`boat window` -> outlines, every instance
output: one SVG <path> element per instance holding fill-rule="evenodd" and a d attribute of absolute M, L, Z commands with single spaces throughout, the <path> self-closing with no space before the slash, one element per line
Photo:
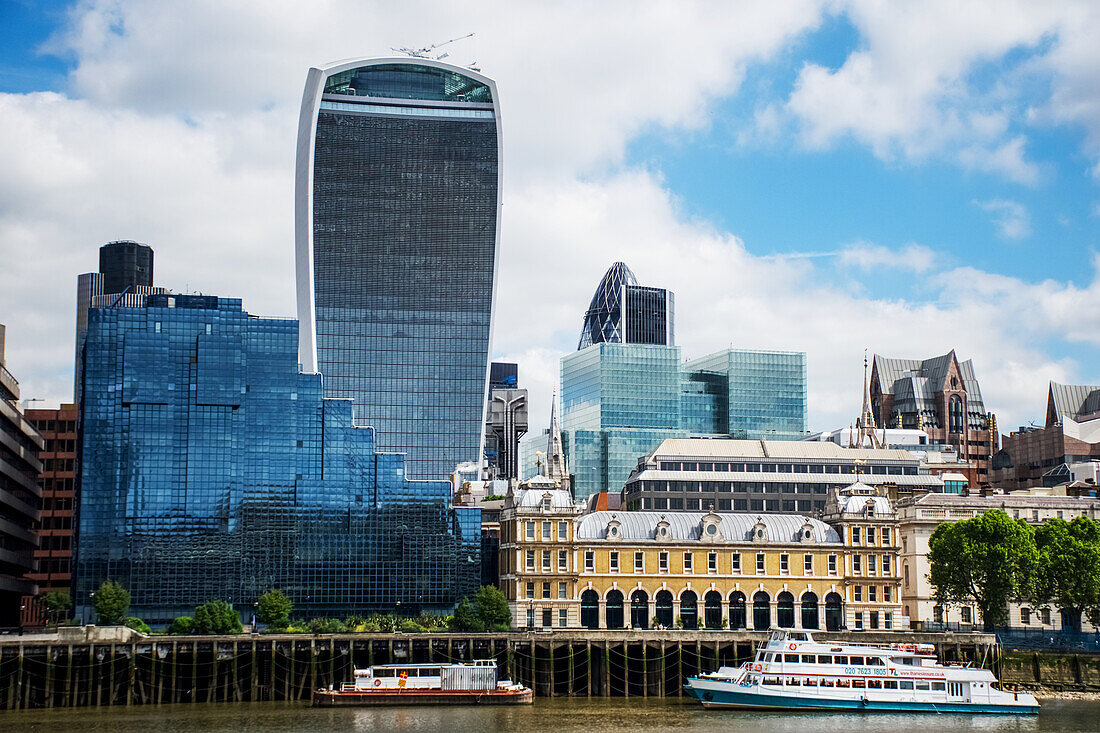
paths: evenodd
<path fill-rule="evenodd" d="M 885 664 L 881 658 L 877 657 L 866 657 L 866 666 L 885 666 Z"/>
<path fill-rule="evenodd" d="M 812 664 L 816 662 L 815 655 L 811 655 L 803 654 L 801 657 L 801 663 L 806 664 Z"/>
<path fill-rule="evenodd" d="M 897 690 L 898 688 L 898 681 L 892 680 L 885 680 L 883 683 L 883 687 L 886 689 Z"/>
<path fill-rule="evenodd" d="M 862 679 L 853 679 L 851 683 L 851 688 L 866 688 L 866 680 Z"/>
<path fill-rule="evenodd" d="M 799 663 L 799 654 L 784 654 L 784 661 L 787 663 Z"/>
<path fill-rule="evenodd" d="M 774 655 L 771 653 L 769 653 L 765 655 L 765 661 L 769 663 L 773 661 L 773 659 Z"/>
<path fill-rule="evenodd" d="M 800 686 L 800 679 L 795 677 L 791 677 L 786 679 L 786 685 L 791 686 Z"/>
<path fill-rule="evenodd" d="M 391 669 L 377 669 L 374 674 L 375 677 L 395 677 L 395 670 Z"/>
<path fill-rule="evenodd" d="M 817 655 L 817 663 L 822 664 L 831 664 L 833 661 L 833 657 L 830 655 Z"/>
<path fill-rule="evenodd" d="M 817 686 L 818 683 L 816 679 L 806 679 L 803 683 L 805 686 L 809 686 L 813 687 Z"/>
<path fill-rule="evenodd" d="M 781 685 L 781 679 L 777 677 L 765 677 L 763 681 L 763 685 L 772 685 L 776 686 Z"/>
<path fill-rule="evenodd" d="M 875 679 L 871 679 L 866 682 L 869 689 L 882 689 L 882 684 L 881 680 Z"/>
<path fill-rule="evenodd" d="M 930 689 L 929 683 L 925 681 L 916 681 L 916 690 L 924 690 L 926 691 Z"/>
<path fill-rule="evenodd" d="M 841 688 L 845 688 L 850 687 L 850 682 L 846 679 L 838 679 L 836 682 L 836 687 Z"/>
<path fill-rule="evenodd" d="M 864 657 L 860 656 L 851 656 L 849 659 L 849 664 L 853 666 L 864 666 Z"/>
<path fill-rule="evenodd" d="M 789 638 L 796 641 L 806 641 L 806 633 L 800 633 L 796 632 L 794 633 L 790 633 Z"/>
<path fill-rule="evenodd" d="M 914 690 L 914 683 L 911 681 L 907 681 L 903 680 L 898 682 L 901 690 Z"/>
<path fill-rule="evenodd" d="M 820 684 L 821 687 L 834 687 L 834 681 L 829 679 L 821 679 Z"/>
<path fill-rule="evenodd" d="M 931 687 L 933 691 L 945 691 L 945 682 L 932 682 Z"/>
<path fill-rule="evenodd" d="M 838 655 L 833 657 L 835 665 L 836 664 L 844 665 L 848 664 L 848 656 Z"/>

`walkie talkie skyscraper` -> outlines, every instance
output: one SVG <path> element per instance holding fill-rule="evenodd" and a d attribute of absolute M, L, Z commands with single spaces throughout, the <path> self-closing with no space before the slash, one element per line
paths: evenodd
<path fill-rule="evenodd" d="M 308 72 L 298 132 L 295 208 L 296 269 L 301 362 L 305 370 L 322 372 L 326 397 L 352 398 L 355 424 L 374 426 L 379 450 L 406 452 L 409 478 L 439 479 L 448 476 L 460 462 L 481 462 L 500 227 L 500 118 L 495 83 L 481 74 L 426 58 L 387 58 L 342 62 Z"/>

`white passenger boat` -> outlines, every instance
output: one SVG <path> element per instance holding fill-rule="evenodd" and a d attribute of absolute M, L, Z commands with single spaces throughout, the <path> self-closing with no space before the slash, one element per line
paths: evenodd
<path fill-rule="evenodd" d="M 354 669 L 354 682 L 345 683 L 338 688 L 314 690 L 313 703 L 315 707 L 363 705 L 494 704 L 529 704 L 533 702 L 533 691 L 529 688 L 498 678 L 497 662 L 491 658 L 468 662 L 376 665 L 365 669 Z"/>
<path fill-rule="evenodd" d="M 767 642 L 758 649 L 755 659 L 738 668 L 722 667 L 717 672 L 690 677 L 684 688 L 707 708 L 796 709 L 878 711 L 903 711 L 1036 714 L 1040 708 L 1034 696 L 1026 692 L 1009 692 L 1001 689 L 991 671 L 960 664 L 939 665 L 932 645 L 896 644 L 886 647 L 814 641 L 809 631 L 793 629 L 773 630 Z"/>

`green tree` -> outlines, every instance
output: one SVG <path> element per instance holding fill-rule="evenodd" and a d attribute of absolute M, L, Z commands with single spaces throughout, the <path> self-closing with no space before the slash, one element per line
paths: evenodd
<path fill-rule="evenodd" d="M 109 626 L 122 625 L 127 616 L 129 610 L 130 600 L 130 593 L 118 583 L 111 580 L 105 580 L 95 592 L 93 606 L 100 624 Z"/>
<path fill-rule="evenodd" d="M 41 594 L 40 597 L 46 611 L 47 619 L 47 623 L 53 624 L 57 624 L 67 615 L 67 611 L 72 605 L 71 597 L 68 593 L 60 591 L 50 591 Z"/>
<path fill-rule="evenodd" d="M 168 631 L 169 634 L 176 635 L 189 635 L 194 633 L 195 626 L 194 619 L 189 616 L 181 616 L 174 619 Z"/>
<path fill-rule="evenodd" d="M 1010 600 L 1034 597 L 1039 558 L 1035 543 L 1034 531 L 1025 521 L 1012 519 L 1002 510 L 992 510 L 967 520 L 939 525 L 929 539 L 928 559 L 930 566 L 929 578 L 937 601 L 942 604 L 955 603 L 973 603 L 978 607 L 986 632 L 1007 621 L 1007 605 Z"/>
<path fill-rule="evenodd" d="M 280 590 L 274 589 L 268 591 L 261 596 L 257 606 L 257 614 L 260 621 L 276 629 L 282 629 L 287 627 L 293 607 L 291 600 Z"/>
<path fill-rule="evenodd" d="M 485 630 L 484 622 L 477 616 L 473 605 L 468 598 L 463 598 L 457 606 L 451 621 L 451 626 L 452 630 L 460 632 L 480 632 Z"/>
<path fill-rule="evenodd" d="M 202 634 L 232 634 L 241 632 L 242 626 L 239 615 L 227 602 L 220 600 L 213 600 L 196 607 L 194 615 L 195 633 Z"/>
<path fill-rule="evenodd" d="M 129 617 L 124 620 L 124 625 L 143 634 L 150 634 L 152 629 L 141 619 L 137 617 Z"/>
<path fill-rule="evenodd" d="M 491 585 L 481 586 L 475 596 L 474 603 L 476 613 L 487 631 L 505 631 L 511 628 L 512 617 L 506 597 L 497 587 Z"/>
<path fill-rule="evenodd" d="M 1035 531 L 1035 538 L 1040 560 L 1036 598 L 1042 601 L 1052 601 L 1062 613 L 1064 626 L 1080 631 L 1082 612 L 1094 623 L 1100 621 L 1100 522 L 1079 515 L 1069 523 L 1061 519 L 1049 519 Z"/>

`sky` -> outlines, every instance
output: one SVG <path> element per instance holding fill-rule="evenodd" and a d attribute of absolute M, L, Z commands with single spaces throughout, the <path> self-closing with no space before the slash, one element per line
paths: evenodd
<path fill-rule="evenodd" d="M 504 142 L 504 182 L 494 358 L 520 363 L 520 382 L 530 390 L 532 426 L 546 425 L 560 356 L 576 348 L 583 312 L 604 271 L 615 261 L 626 261 L 643 285 L 669 288 L 677 294 L 677 341 L 687 359 L 729 346 L 807 352 L 810 429 L 827 430 L 850 424 L 859 415 L 864 352 L 923 359 L 949 351 L 973 360 L 987 409 L 997 414 L 1002 433 L 1044 417 L 1047 382 L 1100 384 L 1100 43 L 1100 4 L 1089 2 L 794 0 L 787 2 L 457 2 L 84 0 L 76 3 L 0 0 L 0 322 L 7 325 L 7 360 L 26 397 L 57 403 L 72 398 L 76 276 L 96 268 L 99 245 L 130 238 L 154 247 L 156 284 L 176 290 L 242 298 L 249 313 L 294 316 L 292 191 L 297 113 L 308 67 L 346 58 L 378 56 L 475 34 L 438 50 L 451 63 L 476 66 L 498 82 Z"/>

